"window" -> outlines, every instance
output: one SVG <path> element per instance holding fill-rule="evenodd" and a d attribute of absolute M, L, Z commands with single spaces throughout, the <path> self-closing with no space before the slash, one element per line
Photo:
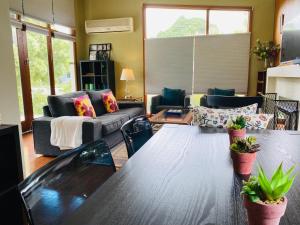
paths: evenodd
<path fill-rule="evenodd" d="M 15 61 L 19 105 L 23 131 L 27 131 L 31 129 L 32 120 L 43 115 L 43 108 L 47 103 L 47 97 L 51 94 L 62 94 L 67 92 L 76 91 L 75 63 L 74 52 L 75 41 L 74 31 L 70 28 L 64 26 L 52 25 L 46 23 L 38 20 L 11 13 L 14 55 Z"/>
<path fill-rule="evenodd" d="M 209 13 L 209 34 L 227 34 L 240 33 L 244 33 L 248 32 L 249 28 L 249 12 L 247 11 L 232 11 L 214 10 L 210 10 Z"/>
<path fill-rule="evenodd" d="M 199 7 L 187 8 L 189 7 L 182 8 L 174 6 L 169 8 L 157 6 L 145 6 L 145 38 L 161 38 L 182 37 L 189 36 L 208 35 L 223 34 L 246 33 L 250 31 L 250 8 L 240 8 L 224 9 L 221 7 Z"/>
<path fill-rule="evenodd" d="M 206 32 L 206 10 L 181 9 L 175 9 L 153 8 L 146 8 L 146 38 L 157 38 L 180 37 L 187 36 L 204 35 Z"/>
<path fill-rule="evenodd" d="M 28 54 L 29 60 L 30 78 L 32 99 L 34 119 L 43 115 L 43 106 L 47 105 L 47 98 L 51 93 L 50 89 L 49 70 L 48 58 L 47 45 L 47 38 L 45 35 L 35 32 L 27 31 L 27 36 Z"/>
<path fill-rule="evenodd" d="M 12 31 L 13 49 L 15 65 L 16 76 L 17 84 L 18 98 L 19 102 L 20 120 L 23 121 L 25 120 L 24 107 L 23 99 L 22 86 L 20 68 L 19 58 L 18 49 L 17 37 L 16 28 L 14 27 L 12 27 Z"/>
<path fill-rule="evenodd" d="M 75 70 L 74 63 L 74 59 L 73 42 L 66 40 L 55 38 L 52 40 L 53 56 L 54 71 L 55 83 L 55 93 L 57 94 L 61 94 L 71 92 L 76 90 Z"/>

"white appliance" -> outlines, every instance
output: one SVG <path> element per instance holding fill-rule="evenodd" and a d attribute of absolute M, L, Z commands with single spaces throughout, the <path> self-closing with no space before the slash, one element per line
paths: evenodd
<path fill-rule="evenodd" d="M 116 18 L 112 19 L 92 20 L 86 20 L 85 23 L 86 34 L 96 33 L 100 33 L 117 32 L 133 32 L 134 29 L 133 18 L 129 17 L 127 18 Z"/>

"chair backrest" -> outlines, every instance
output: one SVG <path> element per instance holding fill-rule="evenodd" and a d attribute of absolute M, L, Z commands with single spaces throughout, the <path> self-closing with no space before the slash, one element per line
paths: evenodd
<path fill-rule="evenodd" d="M 150 121 L 144 116 L 139 116 L 130 120 L 123 124 L 121 128 L 121 132 L 122 132 L 127 149 L 128 157 L 129 159 L 136 152 L 153 136 L 153 132 Z"/>
<path fill-rule="evenodd" d="M 59 225 L 73 212 L 79 207 L 116 171 L 109 147 L 104 141 L 101 140 L 85 145 L 61 155 L 31 175 L 18 185 L 19 190 L 25 208 L 27 213 L 27 217 L 30 225 L 47 225 L 54 224 Z"/>
<path fill-rule="evenodd" d="M 261 108 L 263 104 L 263 97 L 259 96 L 252 97 L 248 97 L 228 96 L 222 96 L 212 95 L 208 95 L 207 98 L 207 104 L 209 107 L 218 108 L 230 108 L 241 107 L 249 105 L 256 103 L 258 104 L 258 108 Z"/>

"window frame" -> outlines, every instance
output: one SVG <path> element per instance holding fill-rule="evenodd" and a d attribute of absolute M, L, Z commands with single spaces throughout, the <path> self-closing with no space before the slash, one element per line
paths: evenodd
<path fill-rule="evenodd" d="M 30 73 L 28 61 L 28 54 L 26 32 L 26 27 L 33 27 L 45 31 L 46 33 L 48 61 L 48 66 L 50 86 L 51 95 L 55 95 L 55 77 L 53 59 L 53 53 L 52 38 L 55 38 L 55 33 L 60 33 L 70 38 L 73 43 L 73 48 L 75 79 L 75 84 L 76 90 L 79 90 L 79 82 L 77 72 L 77 55 L 76 34 L 75 30 L 70 28 L 70 32 L 66 33 L 63 33 L 57 30 L 49 23 L 45 23 L 45 27 L 38 24 L 28 22 L 19 14 L 11 12 L 11 21 L 12 27 L 15 23 L 20 25 L 20 27 L 16 27 L 17 38 L 18 54 L 20 67 L 21 79 L 22 90 L 23 96 L 24 112 L 25 120 L 21 122 L 23 132 L 30 131 L 32 122 L 34 118 L 33 111 L 33 107 L 31 91 L 30 77 Z"/>
<path fill-rule="evenodd" d="M 204 35 L 209 35 L 209 26 L 210 10 L 231 11 L 247 11 L 249 14 L 248 27 L 248 31 L 250 34 L 250 48 L 253 41 L 252 37 L 253 11 L 253 7 L 251 6 L 222 6 L 200 5 L 191 5 L 169 4 L 161 4 L 143 3 L 142 8 L 142 27 L 143 25 L 142 31 L 143 53 L 143 81 L 144 79 L 143 85 L 145 104 L 146 106 L 147 104 L 146 84 L 145 79 L 145 51 L 146 29 L 146 9 L 149 8 L 175 9 L 183 9 L 206 10 L 206 34 Z M 250 74 L 250 66 L 249 67 L 249 71 L 248 74 Z M 249 65 L 250 65 L 250 59 L 249 60 Z"/>
<path fill-rule="evenodd" d="M 146 23 L 146 9 L 148 8 L 169 9 L 177 9 L 198 10 L 206 10 L 206 31 L 205 35 L 210 35 L 209 32 L 210 12 L 212 10 L 217 11 L 215 10 L 226 11 L 246 11 L 249 13 L 248 24 L 248 32 L 250 32 L 251 34 L 252 28 L 252 17 L 253 7 L 243 6 L 214 6 L 194 5 L 181 5 L 161 4 L 145 4 L 147 3 L 143 4 L 143 41 L 146 37 L 146 28 L 147 30 Z"/>

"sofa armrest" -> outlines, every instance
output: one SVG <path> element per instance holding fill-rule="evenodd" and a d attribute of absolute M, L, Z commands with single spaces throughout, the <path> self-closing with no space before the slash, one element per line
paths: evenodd
<path fill-rule="evenodd" d="M 34 142 L 35 151 L 37 154 L 41 154 L 50 156 L 54 156 L 58 155 L 62 153 L 62 151 L 60 151 L 58 147 L 52 146 L 50 142 L 51 132 L 51 120 L 55 119 L 53 117 L 39 117 L 41 118 L 37 118 L 32 122 Z M 101 138 L 102 138 L 102 124 L 100 120 L 98 119 L 89 119 L 91 120 L 84 121 L 82 127 L 82 140 L 83 144 L 95 141 Z"/>
<path fill-rule="evenodd" d="M 48 105 L 44 106 L 43 107 L 43 113 L 44 117 L 52 117 L 52 115 L 50 109 Z"/>
<path fill-rule="evenodd" d="M 208 107 L 207 100 L 207 95 L 205 95 L 201 97 L 200 100 L 200 106 Z"/>
<path fill-rule="evenodd" d="M 34 148 L 36 153 L 38 154 L 49 155 L 47 156 L 57 155 L 56 153 L 59 149 L 51 145 L 50 141 L 51 133 L 51 120 L 55 118 L 53 117 L 41 117 L 33 120 L 32 124 L 33 134 Z"/>
<path fill-rule="evenodd" d="M 158 95 L 151 98 L 151 114 L 153 114 L 157 113 L 157 109 L 155 108 L 159 105 L 161 105 L 162 101 L 162 96 L 160 95 Z"/>
<path fill-rule="evenodd" d="M 190 107 L 190 96 L 186 95 L 188 96 L 185 96 L 184 101 L 184 108 L 186 108 Z"/>
<path fill-rule="evenodd" d="M 120 101 L 122 102 L 118 102 L 118 105 L 120 109 L 130 108 L 134 108 L 136 107 L 140 108 L 144 108 L 144 102 L 140 102 L 128 101 Z"/>
<path fill-rule="evenodd" d="M 82 129 L 82 141 L 84 144 L 98 140 L 102 138 L 102 123 L 99 119 L 95 118 L 97 119 L 91 119 L 83 122 Z"/>

